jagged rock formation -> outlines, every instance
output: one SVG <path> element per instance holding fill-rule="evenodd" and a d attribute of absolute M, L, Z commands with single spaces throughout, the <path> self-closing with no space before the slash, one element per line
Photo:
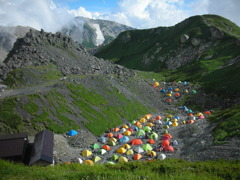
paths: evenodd
<path fill-rule="evenodd" d="M 13 48 L 10 52 L 0 68 L 0 77 L 2 80 L 6 78 L 7 73 L 14 69 L 25 66 L 37 66 L 46 65 L 50 63 L 56 64 L 58 68 L 64 75 L 75 74 L 108 74 L 112 73 L 121 74 L 125 73 L 131 76 L 135 74 L 133 72 L 119 65 L 115 65 L 111 63 L 95 57 L 91 55 L 81 46 L 75 43 L 69 36 L 59 33 L 54 34 L 45 32 L 42 29 L 41 32 L 34 30 L 30 30 L 25 37 L 17 40 Z"/>
<path fill-rule="evenodd" d="M 0 60 L 0 65 L 7 56 L 8 52 L 12 49 L 13 45 L 15 42 L 17 38 L 19 38 L 24 37 L 29 30 L 30 29 L 32 28 L 28 27 L 19 26 L 13 27 L 8 27 L 0 26 L 0 55 L 1 53 Z"/>

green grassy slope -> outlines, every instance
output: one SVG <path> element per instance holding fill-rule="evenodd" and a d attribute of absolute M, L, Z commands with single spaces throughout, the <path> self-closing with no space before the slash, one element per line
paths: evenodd
<path fill-rule="evenodd" d="M 28 131 L 30 133 L 34 133 L 46 128 L 57 133 L 63 133 L 73 129 L 86 128 L 90 130 L 93 134 L 98 135 L 102 134 L 105 130 L 121 124 L 125 121 L 136 119 L 144 114 L 156 111 L 156 106 L 151 102 L 155 102 L 154 98 L 150 93 L 143 96 L 142 92 L 146 90 L 148 85 L 140 83 L 141 79 L 137 76 L 134 78 L 128 79 L 126 76 L 124 82 L 115 75 L 69 75 L 66 80 L 60 80 L 61 74 L 54 64 L 46 66 L 39 66 L 35 67 L 31 66 L 16 69 L 10 73 L 4 83 L 13 88 L 12 91 L 17 91 L 11 96 L 0 99 L 0 132 L 3 133 Z M 16 93 L 21 91 L 25 93 Z"/>
<path fill-rule="evenodd" d="M 179 179 L 190 180 L 194 179 L 199 180 L 206 180 L 210 179 L 214 180 L 227 179 L 240 179 L 240 161 L 217 161 L 195 162 L 190 162 L 182 160 L 171 159 L 167 159 L 163 161 L 154 160 L 153 162 L 140 162 L 138 161 L 126 163 L 120 163 L 113 165 L 101 165 L 97 164 L 93 166 L 87 165 L 74 164 L 68 165 L 67 164 L 57 165 L 53 167 L 48 166 L 46 167 L 39 167 L 37 166 L 27 167 L 20 164 L 14 164 L 6 161 L 0 160 L 0 164 L 1 168 L 0 171 L 2 179 L 72 179 L 114 179 L 118 180 L 123 179 L 170 179 L 175 180 Z"/>

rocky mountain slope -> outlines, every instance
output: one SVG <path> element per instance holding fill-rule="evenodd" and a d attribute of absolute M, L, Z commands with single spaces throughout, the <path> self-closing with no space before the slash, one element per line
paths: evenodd
<path fill-rule="evenodd" d="M 132 30 L 133 28 L 111 21 L 103 20 L 96 19 L 98 20 L 96 20 L 83 17 L 76 17 L 70 22 L 61 29 L 61 32 L 68 35 L 75 41 L 87 48 L 93 48 L 100 45 L 105 44 L 107 44 L 113 40 L 122 32 L 128 30 Z"/>
<path fill-rule="evenodd" d="M 0 26 L 0 65 L 7 56 L 8 52 L 12 49 L 13 45 L 15 42 L 17 38 L 24 37 L 29 30 L 31 28 L 29 27 L 18 26 L 14 27 L 8 27 Z"/>
<path fill-rule="evenodd" d="M 77 44 L 69 37 L 60 33 L 53 34 L 42 31 L 30 30 L 25 37 L 18 39 L 13 48 L 10 52 L 0 68 L 0 75 L 2 83 L 8 86 L 8 90 L 1 92 L 0 111 L 0 133 L 27 131 L 33 133 L 45 128 L 49 129 L 55 132 L 65 132 L 72 128 L 77 129 L 86 128 L 94 134 L 102 133 L 107 128 L 138 116 L 149 111 L 156 111 L 156 107 L 161 105 L 158 101 L 158 95 L 154 96 L 152 92 L 147 89 L 148 83 L 137 76 L 133 71 L 118 65 L 97 58 L 91 55 L 82 47 Z"/>

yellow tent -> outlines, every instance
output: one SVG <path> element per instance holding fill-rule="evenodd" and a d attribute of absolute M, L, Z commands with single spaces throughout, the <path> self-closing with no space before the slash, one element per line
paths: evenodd
<path fill-rule="evenodd" d="M 87 157 L 93 154 L 92 153 L 92 152 L 88 150 L 84 150 L 83 152 L 82 150 L 82 154 L 81 152 L 82 156 Z"/>
<path fill-rule="evenodd" d="M 146 119 L 144 118 L 142 118 L 138 121 L 140 121 L 140 123 L 146 123 Z"/>
<path fill-rule="evenodd" d="M 178 123 L 177 122 L 174 122 L 170 125 L 174 127 L 178 126 Z"/>
<path fill-rule="evenodd" d="M 126 149 L 130 149 L 132 147 L 128 144 L 124 144 L 122 147 Z"/>
<path fill-rule="evenodd" d="M 122 154 L 124 154 L 126 151 L 126 149 L 122 147 L 120 148 L 115 152 Z"/>
<path fill-rule="evenodd" d="M 167 118 L 172 118 L 173 116 L 169 114 L 168 116 L 167 114 Z"/>
<path fill-rule="evenodd" d="M 130 136 L 131 134 L 131 132 L 129 131 L 125 131 L 123 134 L 127 136 Z"/>
<path fill-rule="evenodd" d="M 148 150 L 147 155 L 152 157 L 156 156 L 156 152 L 154 151 L 149 151 Z"/>
<path fill-rule="evenodd" d="M 128 129 L 128 127 L 125 123 L 122 127 L 126 129 Z"/>
<path fill-rule="evenodd" d="M 173 89 L 177 92 L 181 90 L 178 88 Z"/>
<path fill-rule="evenodd" d="M 93 158 L 93 162 L 96 162 L 101 160 L 102 159 L 98 156 L 94 156 Z"/>
<path fill-rule="evenodd" d="M 125 157 L 121 156 L 120 158 L 119 156 L 118 162 L 122 163 L 127 162 L 128 162 L 128 159 Z"/>
<path fill-rule="evenodd" d="M 117 142 L 117 139 L 113 137 L 108 140 L 110 141 Z"/>
<path fill-rule="evenodd" d="M 138 128 L 141 129 L 143 128 L 142 124 L 137 125 Z"/>
<path fill-rule="evenodd" d="M 91 160 L 85 160 L 83 163 L 83 164 L 94 165 L 94 162 Z"/>
<path fill-rule="evenodd" d="M 166 94 L 166 96 L 171 97 L 173 95 L 171 94 Z"/>
<path fill-rule="evenodd" d="M 202 116 L 204 115 L 200 112 L 199 112 L 195 115 L 198 116 Z"/>
<path fill-rule="evenodd" d="M 155 126 L 151 123 L 148 123 L 147 126 L 151 127 Z"/>
<path fill-rule="evenodd" d="M 134 153 L 132 149 L 130 149 L 125 153 L 128 155 L 133 155 Z"/>

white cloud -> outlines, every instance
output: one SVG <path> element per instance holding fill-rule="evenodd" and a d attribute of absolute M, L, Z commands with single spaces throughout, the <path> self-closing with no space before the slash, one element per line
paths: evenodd
<path fill-rule="evenodd" d="M 38 30 L 43 29 L 47 31 L 55 32 L 72 17 L 69 15 L 65 9 L 60 9 L 50 0 L 42 0 L 38 1 L 28 0 L 8 0 L 8 2 L 5 1 L 7 0 L 0 0 L 0 25 L 7 26 L 18 26 L 16 25 L 29 26 L 38 29 Z"/>
<path fill-rule="evenodd" d="M 73 10 L 68 10 L 69 15 L 70 14 L 73 14 L 75 16 L 81 16 L 89 18 L 93 18 L 92 13 L 88 11 L 83 7 L 79 7 L 77 10 L 71 9 Z"/>

